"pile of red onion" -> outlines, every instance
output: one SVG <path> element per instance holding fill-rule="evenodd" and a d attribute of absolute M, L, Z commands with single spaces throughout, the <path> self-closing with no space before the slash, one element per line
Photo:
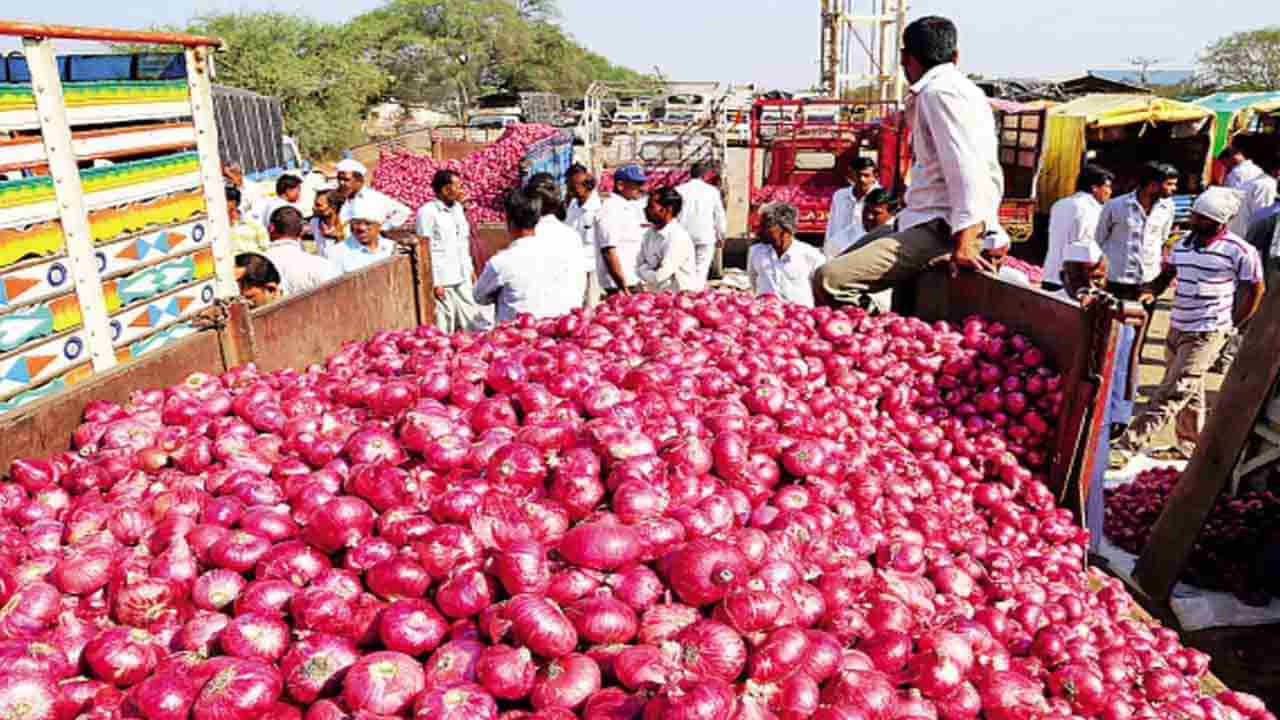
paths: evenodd
<path fill-rule="evenodd" d="M 384 153 L 374 173 L 373 187 L 404 203 L 415 211 L 434 198 L 432 179 L 439 170 L 452 170 L 460 173 L 467 193 L 465 205 L 471 224 L 501 223 L 504 219 L 502 204 L 504 193 L 520 184 L 520 165 L 530 146 L 559 132 L 551 126 L 527 124 L 509 126 L 500 139 L 463 159 L 440 162 L 430 157 L 407 153 Z"/>
<path fill-rule="evenodd" d="M 127 404 L 91 403 L 69 453 L 18 462 L 0 492 L 0 717 L 28 720 L 298 720 L 413 718 L 424 720 L 866 720 L 1272 718 L 1258 698 L 1231 692 L 1206 697 L 1199 688 L 1210 658 L 1180 644 L 1176 633 L 1131 619 L 1131 600 L 1120 584 L 1084 572 L 1084 533 L 1043 483 L 1062 381 L 1028 339 L 977 317 L 960 326 L 797 306 L 723 292 L 615 298 L 597 310 L 544 321 L 523 318 L 481 335 L 445 335 L 433 328 L 381 333 L 307 369 L 264 374 L 248 367 L 133 396 Z"/>
<path fill-rule="evenodd" d="M 1236 496 L 1222 495 L 1209 516 L 1194 547 L 1183 577 L 1185 581 L 1205 589 L 1245 593 L 1258 591 L 1256 562 L 1266 543 L 1280 531 L 1280 497 L 1269 491 L 1245 491 Z M 1117 546 L 1132 554 L 1140 554 L 1148 542 L 1151 530 L 1163 511 L 1181 475 L 1175 468 L 1145 470 L 1132 483 L 1106 490 L 1105 535 Z"/>
<path fill-rule="evenodd" d="M 753 192 L 751 200 L 753 207 L 775 202 L 785 202 L 800 208 L 819 206 L 825 208 L 829 207 L 833 196 L 845 186 L 833 183 L 830 177 L 815 176 L 808 181 L 794 185 L 768 185 L 758 188 Z"/>
<path fill-rule="evenodd" d="M 690 179 L 689 169 L 679 169 L 667 168 L 665 169 L 650 169 L 646 171 L 647 180 L 644 191 L 650 194 L 661 187 L 677 187 Z M 600 192 L 610 193 L 614 192 L 614 182 L 613 171 L 605 171 L 598 179 L 598 188 Z"/>

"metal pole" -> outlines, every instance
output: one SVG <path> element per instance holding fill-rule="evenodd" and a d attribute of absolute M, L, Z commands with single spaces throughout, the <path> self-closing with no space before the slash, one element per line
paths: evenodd
<path fill-rule="evenodd" d="M 231 231 L 223 182 L 221 162 L 218 149 L 218 132 L 215 121 L 212 93 L 213 58 L 207 47 L 191 47 L 186 50 L 187 77 L 191 101 L 193 122 L 196 132 L 197 151 L 208 219 L 213 233 L 211 244 L 214 258 L 218 297 L 226 299 L 239 296 L 239 289 L 235 276 L 234 257 L 231 245 Z"/>
<path fill-rule="evenodd" d="M 40 119 L 41 135 L 46 152 L 50 176 L 53 182 L 69 267 L 73 278 L 89 352 L 95 372 L 101 372 L 116 366 L 116 360 L 106 303 L 97 267 L 91 230 L 76 156 L 73 149 L 71 129 L 67 115 L 63 91 L 52 41 L 27 37 L 23 41 L 26 58 L 31 76 L 32 89 Z"/>
<path fill-rule="evenodd" d="M 895 52 L 893 64 L 895 78 L 894 83 L 894 95 L 893 99 L 896 103 L 901 104 L 904 96 L 905 86 L 905 79 L 900 66 L 902 43 L 902 35 L 907 25 L 908 0 L 893 0 L 897 5 L 897 20 L 895 26 Z"/>

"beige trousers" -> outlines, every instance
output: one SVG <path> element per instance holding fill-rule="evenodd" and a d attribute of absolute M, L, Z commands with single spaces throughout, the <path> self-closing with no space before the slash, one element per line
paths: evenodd
<path fill-rule="evenodd" d="M 874 230 L 856 247 L 826 263 L 814 276 L 815 297 L 821 303 L 825 301 L 840 304 L 866 305 L 870 296 L 888 290 L 923 273 L 937 259 L 952 252 L 951 233 L 946 223 L 940 219 L 899 232 L 889 227 Z"/>
<path fill-rule="evenodd" d="M 1178 447 L 1185 454 L 1192 455 L 1205 423 L 1205 376 L 1220 353 L 1227 339 L 1227 332 L 1187 332 L 1170 328 L 1165 350 L 1167 366 L 1163 380 L 1153 395 L 1147 408 L 1132 424 L 1118 444 L 1119 449 L 1129 452 L 1137 452 L 1143 450 L 1152 437 L 1172 421 L 1175 425 Z"/>

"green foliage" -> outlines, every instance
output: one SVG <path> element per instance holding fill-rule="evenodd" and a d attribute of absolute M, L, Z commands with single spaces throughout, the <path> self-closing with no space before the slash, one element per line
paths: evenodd
<path fill-rule="evenodd" d="M 382 69 L 366 62 L 360 49 L 347 42 L 344 26 L 279 12 L 212 13 L 194 18 L 185 29 L 189 32 L 219 37 L 225 41 L 225 51 L 216 55 L 217 82 L 278 98 L 282 103 L 287 131 L 297 139 L 304 154 L 317 158 L 336 156 L 343 148 L 363 141 L 362 122 L 370 104 L 382 95 L 391 80 Z"/>
<path fill-rule="evenodd" d="M 638 82 L 645 78 L 583 48 L 555 23 L 558 16 L 557 0 L 388 0 L 381 7 L 342 23 L 327 23 L 297 14 L 249 11 L 200 15 L 179 30 L 222 38 L 226 49 L 215 56 L 218 83 L 278 98 L 283 106 L 286 127 L 307 156 L 317 159 L 335 157 L 342 149 L 364 141 L 363 123 L 371 105 L 393 98 L 404 103 L 465 106 L 481 94 L 499 91 L 549 91 L 580 98 L 593 81 Z M 144 50 L 121 45 L 119 51 Z"/>
<path fill-rule="evenodd" d="M 1252 31 L 1236 33 L 1220 39 L 1208 47 L 1201 55 L 1200 62 L 1207 75 L 1223 88 L 1242 91 L 1264 91 L 1280 89 L 1280 25 Z"/>
<path fill-rule="evenodd" d="M 557 15 L 555 0 L 391 0 L 381 7 L 353 19 L 350 32 L 369 50 L 369 59 L 395 79 L 387 94 L 402 101 L 414 103 L 451 101 L 465 105 L 477 96 L 497 91 L 552 91 L 568 96 L 582 95 L 592 81 L 630 81 L 642 78 L 640 74 L 615 66 L 600 56 L 585 50 L 552 21 Z"/>

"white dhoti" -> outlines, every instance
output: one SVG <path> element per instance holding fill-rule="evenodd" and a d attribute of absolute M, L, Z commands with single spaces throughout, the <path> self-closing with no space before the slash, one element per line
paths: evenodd
<path fill-rule="evenodd" d="M 714 242 L 710 244 L 695 244 L 695 254 L 696 272 L 695 276 L 700 284 L 695 290 L 698 291 L 705 289 L 709 279 L 711 267 L 715 257 L 716 249 L 716 245 Z"/>
<path fill-rule="evenodd" d="M 448 333 L 463 331 L 481 331 L 492 327 L 494 323 L 492 309 L 474 302 L 472 285 L 468 282 L 457 285 L 444 287 L 443 299 L 437 296 L 435 307 L 435 318 L 437 327 Z"/>

